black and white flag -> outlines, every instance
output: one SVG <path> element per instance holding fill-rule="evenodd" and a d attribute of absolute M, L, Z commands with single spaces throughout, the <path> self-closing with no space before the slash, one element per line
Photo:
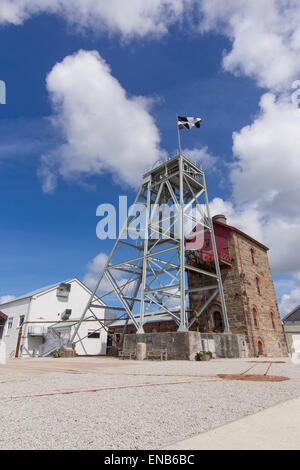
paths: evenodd
<path fill-rule="evenodd" d="M 201 118 L 193 117 L 184 117 L 178 116 L 177 118 L 179 131 L 185 128 L 188 129 L 190 129 L 195 126 L 195 127 L 200 128 L 200 127 L 202 120 Z"/>

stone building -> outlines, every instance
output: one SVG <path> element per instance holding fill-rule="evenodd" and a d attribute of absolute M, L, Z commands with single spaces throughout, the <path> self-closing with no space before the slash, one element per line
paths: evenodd
<path fill-rule="evenodd" d="M 273 357 L 287 355 L 287 347 L 280 318 L 268 257 L 268 248 L 236 228 L 228 225 L 225 216 L 215 216 L 213 220 L 216 241 L 230 329 L 233 334 L 245 334 L 248 339 L 248 348 L 251 355 L 256 355 Z M 218 298 L 202 313 L 195 325 L 199 332 L 223 332 L 223 325 L 222 312 Z M 199 251 L 194 251 L 197 246 L 197 240 L 193 240 L 187 243 L 187 255 L 191 250 L 195 255 L 187 261 L 193 263 L 205 262 L 208 266 L 211 247 L 211 241 L 206 233 Z M 189 289 L 205 282 L 198 273 L 189 273 Z M 196 311 L 199 303 L 204 301 L 200 294 L 191 294 L 190 295 L 190 307 Z M 209 258 L 204 260 L 205 256 Z"/>
<path fill-rule="evenodd" d="M 234 227 L 228 225 L 225 216 L 215 216 L 213 219 L 215 236 L 230 329 L 232 334 L 245 336 L 247 344 L 246 348 L 248 356 L 265 356 L 269 357 L 288 356 L 287 347 L 279 312 L 268 257 L 268 248 L 256 240 Z M 224 329 L 221 306 L 217 296 L 214 300 L 202 314 L 198 316 L 200 305 L 204 305 L 209 295 L 206 291 L 206 299 L 203 293 L 190 293 L 188 314 L 197 318 L 192 328 L 200 333 L 215 334 L 222 333 Z M 186 241 L 186 263 L 193 264 L 197 267 L 205 266 L 205 268 L 214 270 L 214 262 L 213 251 L 209 232 L 199 237 L 196 234 L 194 240 L 190 235 Z M 152 317 L 145 318 L 144 333 L 153 333 L 172 332 L 177 330 L 177 324 L 169 318 L 160 316 L 156 319 Z M 190 290 L 210 282 L 207 277 L 189 270 L 188 275 L 188 282 Z M 118 341 L 123 331 L 124 325 L 117 322 L 112 327 Z M 135 328 L 130 320 L 126 329 L 126 334 L 135 334 Z"/>

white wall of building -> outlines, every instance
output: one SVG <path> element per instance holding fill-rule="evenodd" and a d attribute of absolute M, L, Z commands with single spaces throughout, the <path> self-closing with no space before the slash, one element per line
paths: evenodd
<path fill-rule="evenodd" d="M 298 354 L 300 353 L 300 332 L 298 333 L 293 333 L 291 334 L 293 343 L 294 352 Z"/>
<path fill-rule="evenodd" d="M 26 299 L 13 301 L 0 307 L 1 311 L 9 317 L 13 317 L 13 327 L 8 329 L 8 319 L 5 327 L 4 338 L 6 345 L 7 357 L 14 355 L 17 345 L 19 330 L 19 317 L 25 314 L 25 323 L 23 327 L 20 356 L 24 357 L 38 354 L 39 347 L 43 342 L 42 336 L 30 336 L 29 330 L 34 333 L 45 332 L 48 327 L 53 325 L 60 321 L 63 313 L 67 309 L 71 309 L 72 311 L 69 321 L 76 320 L 80 318 L 91 294 L 90 290 L 85 287 L 78 279 L 67 281 L 72 286 L 67 300 L 57 296 L 57 286 Z M 78 334 L 82 341 L 77 342 L 75 350 L 78 355 L 106 355 L 107 332 L 103 329 L 99 330 L 100 338 L 88 338 L 88 334 L 100 328 L 99 322 L 95 321 L 83 322 Z M 94 309 L 94 313 L 100 318 L 104 318 L 105 309 Z M 92 316 L 89 320 L 95 320 Z M 75 341 L 79 340 L 78 336 Z"/>
<path fill-rule="evenodd" d="M 17 300 L 1 306 L 1 311 L 6 314 L 8 318 L 6 322 L 2 339 L 5 343 L 6 347 L 6 353 L 7 357 L 15 357 L 16 350 L 18 339 L 20 329 L 19 328 L 20 317 L 25 315 L 25 319 L 27 317 L 30 303 L 30 299 L 29 298 L 25 299 Z M 9 328 L 11 321 L 12 319 L 12 326 Z"/>

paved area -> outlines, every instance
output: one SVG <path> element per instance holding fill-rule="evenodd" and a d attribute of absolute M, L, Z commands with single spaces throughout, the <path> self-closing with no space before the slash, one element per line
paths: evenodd
<path fill-rule="evenodd" d="M 122 361 L 112 358 L 50 359 L 12 359 L 5 365 L 0 365 L 0 449 L 155 449 L 166 448 L 202 433 L 213 430 L 221 432 L 220 426 L 238 424 L 237 420 L 254 414 L 283 402 L 300 397 L 300 367 L 291 363 L 289 359 L 254 360 L 247 359 L 231 360 L 215 360 L 208 362 L 170 361 Z M 219 374 L 282 376 L 290 379 L 280 382 L 226 380 L 220 379 Z M 209 438 L 211 448 L 221 448 L 219 440 Z M 270 429 L 262 431 L 270 434 Z"/>
<path fill-rule="evenodd" d="M 215 450 L 216 446 L 220 450 L 300 450 L 300 398 L 286 401 L 251 416 L 246 417 L 183 441 L 168 447 L 165 449 L 172 450 Z"/>

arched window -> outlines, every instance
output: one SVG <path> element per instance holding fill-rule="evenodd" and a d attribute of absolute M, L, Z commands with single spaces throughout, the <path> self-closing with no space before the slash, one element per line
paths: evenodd
<path fill-rule="evenodd" d="M 256 308 L 253 308 L 252 311 L 253 319 L 254 327 L 257 328 L 259 327 L 258 322 L 258 316 Z"/>
<path fill-rule="evenodd" d="M 215 311 L 213 314 L 214 324 L 214 329 L 218 331 L 223 331 L 224 327 L 223 323 L 223 319 L 221 313 L 219 311 Z"/>
<path fill-rule="evenodd" d="M 274 319 L 274 315 L 272 311 L 271 310 L 270 315 L 271 319 L 272 327 L 275 331 L 276 328 Z"/>
<path fill-rule="evenodd" d="M 251 253 L 252 264 L 255 264 L 254 251 L 254 250 L 252 247 L 250 251 Z"/>
<path fill-rule="evenodd" d="M 256 289 L 258 294 L 261 295 L 260 284 L 259 278 L 257 276 L 255 279 L 256 285 Z"/>

